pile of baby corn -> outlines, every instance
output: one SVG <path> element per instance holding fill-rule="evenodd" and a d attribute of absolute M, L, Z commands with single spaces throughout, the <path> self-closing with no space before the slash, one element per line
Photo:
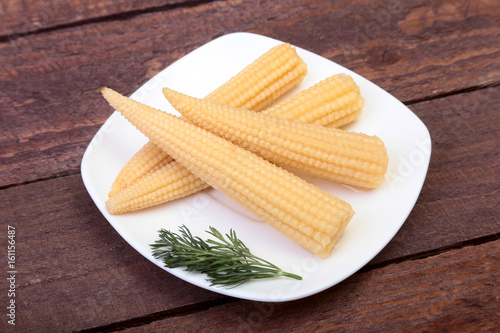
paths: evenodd
<path fill-rule="evenodd" d="M 387 150 L 379 137 L 346 131 L 338 128 L 357 119 L 361 114 L 364 104 L 359 88 L 351 77 L 344 74 L 334 75 L 299 93 L 275 105 L 270 105 L 301 82 L 307 73 L 307 66 L 290 44 L 281 44 L 268 51 L 223 85 L 201 100 L 166 88 L 162 91 L 172 106 L 183 115 L 178 117 L 132 100 L 108 88 L 102 89 L 103 98 L 151 140 L 122 168 L 113 184 L 106 205 L 110 214 L 120 214 L 168 202 L 202 190 L 210 186 L 222 192 L 288 237 L 320 257 L 327 257 L 355 213 L 349 204 L 307 182 L 281 167 L 293 169 L 359 188 L 375 188 L 383 182 L 388 163 Z"/>

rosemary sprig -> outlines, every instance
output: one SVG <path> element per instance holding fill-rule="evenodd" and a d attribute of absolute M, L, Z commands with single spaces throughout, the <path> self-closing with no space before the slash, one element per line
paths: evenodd
<path fill-rule="evenodd" d="M 275 265 L 252 254 L 248 248 L 236 235 L 235 231 L 231 229 L 229 235 L 226 234 L 227 239 L 215 228 L 209 227 L 210 231 L 205 231 L 216 238 L 204 241 L 199 237 L 193 236 L 187 227 L 183 225 L 179 229 L 180 234 L 173 233 L 164 229 L 159 230 L 160 239 L 149 245 L 153 248 L 153 256 L 158 259 L 162 259 L 167 268 L 186 267 L 186 271 L 196 271 L 206 274 L 211 285 L 219 285 L 229 287 L 236 287 L 250 280 L 282 276 L 302 280 L 300 276 L 283 271 Z"/>

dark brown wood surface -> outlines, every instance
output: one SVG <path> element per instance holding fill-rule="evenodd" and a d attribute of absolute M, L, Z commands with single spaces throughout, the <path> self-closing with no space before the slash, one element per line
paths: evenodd
<path fill-rule="evenodd" d="M 68 27 L 90 22 L 109 19 L 109 17 L 118 16 L 122 17 L 126 16 L 130 17 L 147 12 L 170 9 L 176 6 L 186 6 L 195 0 L 153 0 L 147 1 L 127 0 L 118 0 L 114 1 L 110 0 L 96 1 L 72 0 L 68 1 L 56 0 L 42 0 L 38 1 L 20 0 L 5 0 L 0 3 L 0 16 L 2 20 L 0 27 L 0 37 L 7 40 L 12 39 L 41 31 L 54 30 Z"/>
<path fill-rule="evenodd" d="M 402 331 L 495 332 L 500 326 L 499 250 L 500 222 L 499 214 L 500 34 L 500 3 L 496 1 L 335 1 L 301 0 L 271 1 L 25 1 L 9 0 L 0 4 L 0 211 L 3 231 L 1 246 L 7 248 L 7 225 L 15 226 L 18 273 L 16 283 L 16 326 L 9 325 L 4 313 L 0 322 L 0 331 L 12 332 L 129 331 L 133 332 L 222 331 Z M 400 231 L 379 255 L 352 277 L 320 294 L 297 301 L 279 304 L 251 302 L 230 298 L 195 287 L 164 272 L 139 255 L 112 229 L 87 194 L 79 173 L 82 154 L 99 127 L 110 116 L 110 109 L 99 95 L 99 88 L 106 85 L 128 95 L 176 59 L 217 37 L 235 31 L 253 32 L 286 41 L 328 58 L 368 78 L 404 102 L 429 127 L 433 148 L 428 174 L 418 202 Z M 8 281 L 3 277 L 0 283 L 1 305 L 7 307 Z M 7 263 L 2 266 L 7 278 Z"/>

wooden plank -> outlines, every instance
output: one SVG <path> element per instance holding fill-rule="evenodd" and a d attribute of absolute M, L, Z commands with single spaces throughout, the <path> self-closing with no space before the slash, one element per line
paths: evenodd
<path fill-rule="evenodd" d="M 376 3 L 369 1 L 343 1 L 334 4 L 309 0 L 267 1 L 247 1 L 213 2 L 193 7 L 135 16 L 130 19 L 96 23 L 17 38 L 0 45 L 0 104 L 2 108 L 0 123 L 0 186 L 4 186 L 78 172 L 82 154 L 96 130 L 110 114 L 109 108 L 99 95 L 99 88 L 106 85 L 128 95 L 162 69 L 188 52 L 219 36 L 232 31 L 252 31 L 287 41 L 327 57 L 366 76 L 404 101 L 412 101 L 473 87 L 495 84 L 500 81 L 500 39 L 498 21 L 500 12 L 496 1 L 469 2 L 468 11 L 447 1 L 436 5 L 422 1 L 395 8 L 392 0 Z M 356 38 L 356 26 L 368 29 L 370 21 L 381 25 L 365 39 Z M 388 11 L 388 20 L 380 21 Z"/>
<path fill-rule="evenodd" d="M 124 332 L 167 332 L 180 330 L 188 332 L 222 332 L 226 331 L 251 332 L 396 332 L 494 332 L 500 325 L 500 289 L 497 282 L 500 278 L 500 240 L 478 246 L 467 247 L 424 259 L 392 265 L 365 273 L 355 275 L 333 288 L 314 296 L 301 300 L 283 303 L 265 303 L 242 301 L 211 308 L 204 311 L 186 315 L 166 318 L 150 324 L 124 330 Z"/>
<path fill-rule="evenodd" d="M 119 0 L 93 1 L 74 0 L 68 1 L 57 0 L 45 1 L 9 0 L 5 0 L 0 3 L 0 35 L 7 39 L 16 38 L 21 35 L 55 27 L 68 25 L 83 21 L 96 20 L 105 17 L 120 15 L 128 15 L 144 11 L 165 9 L 173 5 L 192 2 L 194 0 L 156 0 L 144 2 L 135 0 L 131 1 Z"/>

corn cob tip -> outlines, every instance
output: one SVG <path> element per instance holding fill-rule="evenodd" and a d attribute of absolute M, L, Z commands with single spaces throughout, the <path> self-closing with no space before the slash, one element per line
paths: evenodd
<path fill-rule="evenodd" d="M 106 97 L 113 93 L 113 92 L 117 93 L 115 91 L 107 87 L 102 87 L 100 90 L 101 94 L 107 99 Z"/>
<path fill-rule="evenodd" d="M 164 95 L 167 99 L 168 100 L 170 99 L 168 98 L 173 98 L 174 95 L 175 97 L 176 91 L 173 90 L 169 88 L 165 87 L 162 90 L 162 91 Z"/>
<path fill-rule="evenodd" d="M 178 109 L 182 109 L 184 106 L 183 100 L 186 99 L 191 99 L 191 97 L 187 95 L 183 94 L 179 92 L 166 87 L 165 86 L 162 90 L 162 91 L 165 97 L 168 101 L 176 110 Z M 217 104 L 219 104 L 215 102 L 211 102 Z"/>
<path fill-rule="evenodd" d="M 110 200 L 109 198 L 105 203 L 106 209 L 110 214 L 115 215 L 117 214 L 114 208 L 114 206 Z"/>
<path fill-rule="evenodd" d="M 118 93 L 113 90 L 107 87 L 104 87 L 100 89 L 100 91 L 102 95 L 108 102 L 109 104 L 109 97 L 114 93 Z"/>
<path fill-rule="evenodd" d="M 101 91 L 101 92 L 103 96 L 109 104 L 112 107 L 116 110 L 121 111 L 119 112 L 123 114 L 120 109 L 121 106 L 127 103 L 130 101 L 137 103 L 139 103 L 138 102 L 131 100 L 127 97 L 110 88 L 106 87 L 104 87 Z"/>

